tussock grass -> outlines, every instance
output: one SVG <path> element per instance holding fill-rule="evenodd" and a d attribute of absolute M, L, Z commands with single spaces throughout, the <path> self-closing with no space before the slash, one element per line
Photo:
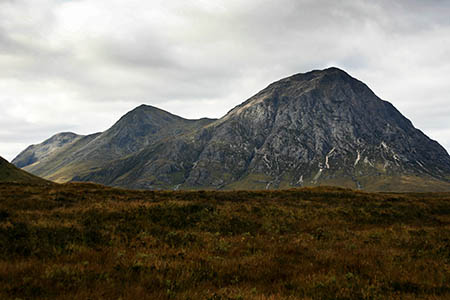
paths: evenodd
<path fill-rule="evenodd" d="M 450 193 L 408 194 L 372 194 L 337 188 L 323 187 L 276 191 L 252 191 L 218 192 L 210 191 L 178 192 L 127 191 L 91 184 L 73 183 L 61 185 L 30 185 L 16 184 L 0 184 L 0 299 L 295 299 L 450 299 Z"/>

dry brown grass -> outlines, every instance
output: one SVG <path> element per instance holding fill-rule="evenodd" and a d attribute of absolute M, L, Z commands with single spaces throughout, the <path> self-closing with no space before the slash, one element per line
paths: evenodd
<path fill-rule="evenodd" d="M 278 191 L 199 192 L 151 192 L 119 190 L 92 184 L 37 185 L 0 184 L 0 299 L 266 299 L 450 299 L 450 194 L 373 194 L 328 187 Z"/>

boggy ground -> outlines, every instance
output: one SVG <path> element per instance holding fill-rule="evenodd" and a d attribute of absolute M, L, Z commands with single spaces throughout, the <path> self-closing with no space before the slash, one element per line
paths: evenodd
<path fill-rule="evenodd" d="M 373 194 L 327 187 L 277 191 L 198 192 L 160 192 L 119 190 L 92 184 L 71 183 L 62 185 L 40 185 L 0 184 L 0 299 L 313 299 L 450 299 L 450 194 Z"/>

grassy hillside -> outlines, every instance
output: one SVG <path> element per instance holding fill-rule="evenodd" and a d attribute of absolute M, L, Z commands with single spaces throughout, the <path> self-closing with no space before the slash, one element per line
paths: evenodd
<path fill-rule="evenodd" d="M 73 183 L 61 185 L 0 184 L 0 299 L 383 299 L 450 299 L 450 193 L 418 194 L 373 194 L 326 187 L 279 191 L 197 192 L 161 192 L 120 190 L 89 184 Z"/>
<path fill-rule="evenodd" d="M 19 169 L 2 158 L 0 156 L 0 182 L 11 182 L 34 183 L 45 183 L 46 181 L 45 180 Z"/>

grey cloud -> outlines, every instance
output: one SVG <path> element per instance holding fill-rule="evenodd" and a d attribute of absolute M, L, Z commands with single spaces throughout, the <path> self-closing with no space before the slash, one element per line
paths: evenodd
<path fill-rule="evenodd" d="M 446 1 L 356 1 L 312 0 L 186 1 L 147 2 L 132 0 L 126 2 L 101 0 L 90 1 L 21 0 L 0 2 L 0 106 L 7 106 L 13 99 L 17 111 L 23 106 L 23 115 L 16 114 L 1 125 L 11 132 L 0 137 L 3 143 L 33 142 L 31 126 L 47 137 L 59 130 L 69 130 L 87 133 L 105 129 L 112 124 L 113 119 L 142 103 L 159 106 L 186 117 L 219 117 L 273 81 L 295 73 L 337 65 L 365 82 L 378 94 L 395 105 L 420 128 L 431 134 L 438 132 L 440 140 L 447 140 L 448 85 L 450 42 L 450 3 Z M 58 116 L 53 122 L 45 121 L 52 116 L 70 114 L 68 120 Z"/>

